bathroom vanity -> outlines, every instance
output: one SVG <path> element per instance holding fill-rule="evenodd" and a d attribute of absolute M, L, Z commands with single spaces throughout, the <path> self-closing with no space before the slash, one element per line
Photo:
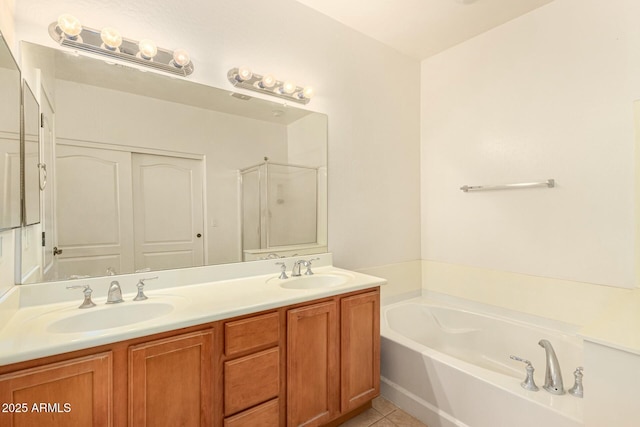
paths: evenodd
<path fill-rule="evenodd" d="M 366 409 L 379 393 L 379 286 L 384 280 L 325 266 L 313 276 L 281 280 L 271 275 L 150 291 L 148 301 L 131 302 L 132 292 L 125 292 L 125 303 L 105 307 L 97 298 L 98 307 L 84 310 L 77 309 L 77 301 L 19 309 L 12 320 L 24 324 L 22 335 L 12 329 L 0 331 L 0 339 L 5 342 L 14 334 L 24 359 L 29 354 L 57 353 L 0 366 L 0 424 L 8 426 L 33 425 L 88 426 L 267 426 L 318 426 L 335 424 Z M 169 315 L 127 326 L 115 326 L 112 334 L 101 330 L 76 331 L 75 322 L 59 323 L 95 310 L 117 314 L 126 304 L 134 308 L 161 304 L 174 296 L 191 301 Z M 229 300 L 204 314 L 203 307 L 216 300 Z M 347 282 L 336 285 L 331 281 L 340 276 L 349 277 Z M 4 361 L 16 357 L 3 348 Z M 47 335 L 61 335 L 51 340 L 47 351 Z M 32 310 L 22 320 L 20 310 Z M 64 347 L 78 349 L 57 354 Z M 246 298 L 234 298 L 233 292 L 241 294 Z M 53 342 L 67 340 L 57 348 Z M 61 329 L 73 324 L 70 332 Z M 262 304 L 255 303 L 262 296 Z"/>

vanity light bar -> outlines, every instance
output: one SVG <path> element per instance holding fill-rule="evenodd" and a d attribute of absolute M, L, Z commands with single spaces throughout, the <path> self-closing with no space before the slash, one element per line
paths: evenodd
<path fill-rule="evenodd" d="M 81 25 L 79 21 L 71 15 L 66 14 L 60 16 L 57 22 L 51 23 L 48 28 L 50 36 L 58 43 L 63 46 L 129 62 L 186 77 L 194 71 L 194 67 L 186 50 L 178 49 L 174 51 L 158 47 L 150 40 L 144 40 L 138 41 L 121 37 L 119 33 L 113 28 L 106 28 L 101 31 Z"/>
<path fill-rule="evenodd" d="M 282 81 L 278 80 L 270 74 L 262 75 L 254 73 L 246 67 L 238 67 L 229 70 L 227 76 L 233 86 L 242 88 L 281 98 L 301 104 L 307 104 L 310 100 L 314 93 L 312 86 L 300 87 L 289 81 Z"/>

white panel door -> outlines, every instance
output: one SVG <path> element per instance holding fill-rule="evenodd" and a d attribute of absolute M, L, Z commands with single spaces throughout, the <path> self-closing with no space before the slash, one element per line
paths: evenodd
<path fill-rule="evenodd" d="M 200 266 L 204 264 L 203 207 L 203 162 L 198 160 L 156 155 L 132 153 L 135 244 L 135 269 L 151 268 L 152 270 Z"/>
<path fill-rule="evenodd" d="M 63 251 L 58 257 L 58 274 L 61 279 L 73 275 L 106 275 L 108 267 L 114 269 L 117 273 L 134 271 L 133 254 L 133 234 L 131 168 L 131 153 L 127 152 L 57 144 L 56 149 L 56 212 L 58 247 Z"/>

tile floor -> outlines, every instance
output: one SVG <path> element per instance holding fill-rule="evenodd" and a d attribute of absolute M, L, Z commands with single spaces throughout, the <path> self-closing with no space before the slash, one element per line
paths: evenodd
<path fill-rule="evenodd" d="M 394 405 L 394 404 L 382 397 L 378 397 L 372 401 L 373 407 L 354 418 L 340 425 L 340 427 L 427 427 L 425 424 L 414 418 Z"/>

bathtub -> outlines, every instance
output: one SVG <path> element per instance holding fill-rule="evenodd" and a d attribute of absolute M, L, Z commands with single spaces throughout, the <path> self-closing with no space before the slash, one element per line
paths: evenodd
<path fill-rule="evenodd" d="M 436 298 L 420 297 L 381 307 L 381 394 L 431 427 L 538 427 L 542 426 L 563 427 L 583 426 L 582 400 L 569 394 L 553 395 L 542 389 L 545 372 L 545 350 L 537 344 L 540 339 L 547 339 L 552 343 L 560 363 L 565 389 L 573 387 L 575 367 L 582 366 L 582 340 L 576 335 L 577 327 L 545 319 L 462 301 L 443 301 Z M 511 354 L 530 360 L 535 368 L 534 379 L 540 390 L 536 392 L 524 390 L 520 385 L 525 377 L 525 364 L 509 359 Z"/>

